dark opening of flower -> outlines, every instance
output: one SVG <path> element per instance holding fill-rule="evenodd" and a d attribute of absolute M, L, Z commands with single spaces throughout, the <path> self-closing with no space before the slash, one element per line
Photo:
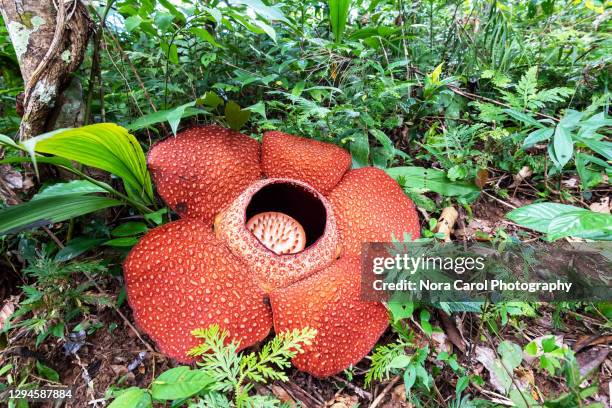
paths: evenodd
<path fill-rule="evenodd" d="M 160 194 L 183 218 L 150 231 L 133 249 L 124 265 L 128 298 L 137 322 L 157 343 L 161 350 L 180 361 L 192 361 L 187 352 L 198 343 L 190 331 L 216 324 L 230 333 L 228 340 L 239 340 L 241 349 L 265 338 L 272 326 L 278 332 L 308 327 L 318 331 L 314 340 L 293 362 L 299 369 L 320 377 L 332 375 L 359 361 L 369 352 L 388 325 L 387 310 L 381 303 L 361 301 L 360 249 L 362 243 L 370 241 L 390 241 L 407 233 L 414 239 L 419 237 L 418 217 L 414 206 L 394 180 L 383 171 L 372 167 L 350 170 L 351 156 L 338 146 L 276 132 L 265 133 L 262 145 L 242 134 L 215 126 L 187 130 L 154 146 L 147 159 Z"/>
<path fill-rule="evenodd" d="M 291 218 L 304 231 L 306 238 L 305 246 L 310 246 L 323 235 L 327 219 L 327 215 L 325 207 L 315 192 L 300 185 L 295 183 L 273 183 L 265 186 L 255 193 L 252 198 L 246 209 L 246 218 L 250 221 L 253 217 L 266 212 L 273 212 L 285 214 Z M 277 218 L 276 221 L 282 223 L 286 221 L 282 218 Z"/>

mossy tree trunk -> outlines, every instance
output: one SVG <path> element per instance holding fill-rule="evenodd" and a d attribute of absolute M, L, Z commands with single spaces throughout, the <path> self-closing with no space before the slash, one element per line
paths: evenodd
<path fill-rule="evenodd" d="M 79 112 L 75 108 L 74 95 L 79 100 L 80 84 L 71 81 L 73 72 L 77 70 L 83 59 L 86 50 L 91 26 L 86 6 L 79 0 L 0 0 L 0 11 L 6 25 L 17 56 L 24 83 L 24 92 L 18 100 L 18 108 L 23 114 L 19 134 L 21 141 L 57 127 L 55 122 L 61 122 L 61 126 L 78 125 Z M 65 92 L 70 86 L 71 92 Z"/>

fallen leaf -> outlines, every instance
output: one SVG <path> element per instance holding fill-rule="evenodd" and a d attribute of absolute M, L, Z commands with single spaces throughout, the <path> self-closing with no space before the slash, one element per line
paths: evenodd
<path fill-rule="evenodd" d="M 331 408 L 353 408 L 358 405 L 359 401 L 358 396 L 337 395 L 332 401 L 329 401 L 326 405 Z"/>
<path fill-rule="evenodd" d="M 594 335 L 588 336 L 581 336 L 578 340 L 573 347 L 574 352 L 578 352 L 587 347 L 598 345 L 603 345 L 612 344 L 612 335 L 601 336 L 599 335 Z"/>
<path fill-rule="evenodd" d="M 579 371 L 581 376 L 585 376 L 595 371 L 607 358 L 610 351 L 607 347 L 595 347 L 577 354 L 576 359 L 580 368 L 579 367 Z"/>
<path fill-rule="evenodd" d="M 525 166 L 521 168 L 521 169 L 513 178 L 513 182 L 509 187 L 509 188 L 513 188 L 518 186 L 525 180 L 529 178 L 533 175 L 533 172 L 529 166 Z"/>
<path fill-rule="evenodd" d="M 589 206 L 590 210 L 596 212 L 608 214 L 610 214 L 610 197 L 606 196 L 598 201 L 593 203 Z"/>
<path fill-rule="evenodd" d="M 0 330 L 4 325 L 4 324 L 14 312 L 15 310 L 15 304 L 12 300 L 8 300 L 0 310 Z"/>
<path fill-rule="evenodd" d="M 284 388 L 278 385 L 274 384 L 272 385 L 271 386 L 271 390 L 274 395 L 282 402 L 288 404 L 293 407 L 295 407 L 296 403 L 293 399 Z"/>
<path fill-rule="evenodd" d="M 455 208 L 451 206 L 444 208 L 439 219 L 434 232 L 443 234 L 445 242 L 451 242 L 450 235 L 457 220 L 459 214 Z"/>
<path fill-rule="evenodd" d="M 434 348 L 438 353 L 443 352 L 447 352 L 448 354 L 452 354 L 452 345 L 447 336 L 445 332 L 439 331 L 434 331 L 432 334 L 432 339 L 434 342 Z"/>
<path fill-rule="evenodd" d="M 489 179 L 489 173 L 487 169 L 480 168 L 477 172 L 475 180 L 475 184 L 481 189 L 483 189 Z"/>
<path fill-rule="evenodd" d="M 465 354 L 466 350 L 466 344 L 454 321 L 453 322 L 452 318 L 442 311 L 438 312 L 443 328 L 452 344 L 456 346 L 461 352 Z"/>
<path fill-rule="evenodd" d="M 476 359 L 486 368 L 489 373 L 489 379 L 492 386 L 498 391 L 506 395 L 512 384 L 512 379 L 503 365 L 500 359 L 497 358 L 493 349 L 481 346 L 476 346 L 475 353 Z"/>

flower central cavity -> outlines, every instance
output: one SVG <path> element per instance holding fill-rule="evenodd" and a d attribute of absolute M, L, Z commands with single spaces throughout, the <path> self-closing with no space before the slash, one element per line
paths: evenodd
<path fill-rule="evenodd" d="M 293 218 L 285 214 L 278 212 L 265 212 L 253 216 L 247 223 L 247 227 L 258 239 L 264 246 L 278 255 L 285 254 L 292 254 L 300 252 L 305 248 L 306 240 L 306 235 L 303 227 Z"/>
<path fill-rule="evenodd" d="M 277 254 L 293 254 L 301 251 L 315 242 L 324 233 L 327 216 L 325 207 L 318 197 L 310 191 L 298 184 L 288 183 L 273 183 L 265 186 L 253 195 L 246 209 L 247 229 L 253 233 L 263 245 Z"/>

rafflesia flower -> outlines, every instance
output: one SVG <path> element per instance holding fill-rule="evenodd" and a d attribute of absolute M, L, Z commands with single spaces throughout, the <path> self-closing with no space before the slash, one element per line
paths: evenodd
<path fill-rule="evenodd" d="M 383 303 L 360 301 L 360 254 L 362 242 L 387 241 L 408 233 L 415 239 L 419 236 L 418 218 L 413 204 L 394 180 L 382 170 L 370 167 L 351 170 L 351 157 L 346 151 L 334 145 L 277 132 L 265 133 L 262 144 L 247 136 L 215 125 L 189 129 L 153 146 L 148 157 L 148 165 L 160 195 L 181 218 L 151 231 L 133 248 L 124 265 L 128 298 L 138 325 L 154 340 L 161 351 L 181 362 L 191 362 L 187 352 L 199 343 L 190 331 L 217 324 L 244 348 L 264 339 L 273 325 L 276 333 L 307 327 L 318 330 L 315 338 L 293 362 L 297 368 L 319 377 L 333 375 L 359 361 L 369 352 L 388 325 L 388 315 Z"/>

